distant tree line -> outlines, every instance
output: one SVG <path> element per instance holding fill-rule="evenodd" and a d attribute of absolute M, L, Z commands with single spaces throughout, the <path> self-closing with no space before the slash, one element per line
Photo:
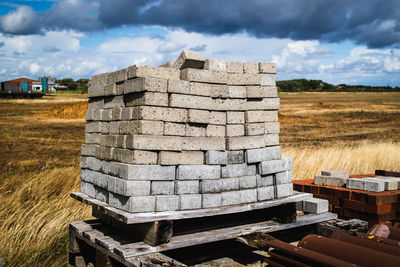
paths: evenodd
<path fill-rule="evenodd" d="M 90 79 L 84 79 L 82 78 L 75 81 L 71 78 L 66 78 L 58 80 L 57 79 L 57 83 L 61 84 L 59 85 L 67 86 L 69 91 L 81 91 L 82 93 L 86 93 L 88 92 L 88 88 L 90 83 Z"/>
<path fill-rule="evenodd" d="M 394 87 L 388 86 L 377 86 L 355 85 L 348 85 L 344 84 L 334 85 L 324 82 L 321 80 L 293 79 L 295 80 L 276 81 L 277 85 L 280 91 L 285 92 L 323 92 L 327 91 L 332 92 L 400 92 L 400 88 L 398 86 Z"/>

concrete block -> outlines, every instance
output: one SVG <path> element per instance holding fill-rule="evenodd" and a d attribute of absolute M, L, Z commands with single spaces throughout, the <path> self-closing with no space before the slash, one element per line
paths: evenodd
<path fill-rule="evenodd" d="M 263 74 L 252 74 L 248 73 L 236 74 L 229 74 L 228 72 L 228 85 L 245 85 L 243 86 L 250 85 L 262 85 L 262 75 L 265 75 Z"/>
<path fill-rule="evenodd" d="M 334 186 L 341 187 L 347 184 L 347 179 L 345 178 L 339 177 L 327 176 L 326 183 L 327 186 Z"/>
<path fill-rule="evenodd" d="M 163 135 L 164 129 L 164 122 L 160 121 L 155 121 L 137 120 L 133 120 L 135 121 L 131 121 L 127 122 L 127 134 L 133 135 L 133 134 L 154 135 Z"/>
<path fill-rule="evenodd" d="M 223 84 L 207 84 L 209 88 L 209 96 L 210 96 L 214 98 L 225 98 L 229 97 L 230 93 L 229 87 Z"/>
<path fill-rule="evenodd" d="M 273 186 L 274 184 L 274 175 L 266 175 L 264 176 L 256 175 L 257 183 L 257 187 L 264 187 Z"/>
<path fill-rule="evenodd" d="M 336 177 L 349 178 L 349 172 L 346 170 L 323 170 L 322 172 L 321 170 L 321 175 L 326 176 L 332 176 Z"/>
<path fill-rule="evenodd" d="M 236 137 L 228 137 L 227 140 L 227 149 L 230 150 L 236 150 L 249 149 L 265 147 L 265 143 L 264 136 L 240 136 Z"/>
<path fill-rule="evenodd" d="M 321 213 L 328 212 L 329 208 L 329 204 L 328 200 L 315 198 L 311 198 L 311 199 L 304 200 L 304 211 L 310 213 L 319 214 Z"/>
<path fill-rule="evenodd" d="M 276 74 L 261 74 L 261 85 L 266 86 L 276 86 L 275 78 Z"/>
<path fill-rule="evenodd" d="M 102 122 L 102 126 L 105 126 L 103 127 L 102 128 L 102 132 L 106 134 L 126 134 L 126 128 L 122 130 L 121 129 L 121 122 L 117 121 L 111 121 L 110 123 Z M 125 124 L 124 124 L 125 126 L 127 125 Z M 122 132 L 125 131 L 124 133 Z"/>
<path fill-rule="evenodd" d="M 237 177 L 255 175 L 256 173 L 256 165 L 249 165 L 245 163 L 243 164 L 232 164 L 224 166 L 221 167 L 221 177 Z"/>
<path fill-rule="evenodd" d="M 222 194 L 220 193 L 217 193 L 213 194 L 202 194 L 202 208 L 207 208 L 220 207 L 222 204 Z"/>
<path fill-rule="evenodd" d="M 164 125 L 164 135 L 183 136 L 185 136 L 186 132 L 186 124 L 182 123 L 165 122 Z"/>
<path fill-rule="evenodd" d="M 243 67 L 243 63 L 241 62 L 237 62 L 229 61 L 231 62 L 226 62 L 226 72 L 229 73 L 235 73 L 240 74 L 244 72 Z"/>
<path fill-rule="evenodd" d="M 83 169 L 89 168 L 87 162 L 90 157 L 86 157 L 82 156 L 80 158 L 80 168 Z"/>
<path fill-rule="evenodd" d="M 183 137 L 181 138 L 182 142 L 182 150 L 196 150 L 196 151 L 200 150 L 204 151 L 211 150 L 225 150 L 226 146 L 225 142 L 225 138 L 219 137 Z"/>
<path fill-rule="evenodd" d="M 105 108 L 104 103 L 104 98 L 92 98 L 88 100 L 88 110 L 91 109 L 101 109 Z"/>
<path fill-rule="evenodd" d="M 109 194 L 108 191 L 102 188 L 95 186 L 94 185 L 95 191 L 95 199 L 96 199 L 105 203 L 108 203 L 108 198 Z"/>
<path fill-rule="evenodd" d="M 381 192 L 385 191 L 385 182 L 380 180 L 374 179 L 363 179 L 364 181 L 364 190 L 372 192 Z"/>
<path fill-rule="evenodd" d="M 96 159 L 98 158 L 90 157 L 86 157 L 86 168 L 88 168 L 93 171 L 100 172 L 102 172 L 102 165 L 103 161 Z M 90 182 L 89 180 L 88 182 Z"/>
<path fill-rule="evenodd" d="M 378 176 L 378 177 L 371 178 L 374 179 L 380 180 L 385 182 L 385 190 L 389 190 L 387 191 L 393 190 L 397 190 L 399 189 L 400 181 L 400 177 L 392 177 L 382 176 Z"/>
<path fill-rule="evenodd" d="M 175 194 L 179 195 L 188 194 L 198 194 L 199 192 L 200 187 L 199 183 L 200 184 L 199 180 L 181 180 L 179 181 L 175 181 Z"/>
<path fill-rule="evenodd" d="M 314 184 L 319 185 L 325 185 L 323 186 L 327 185 L 327 177 L 329 176 L 324 176 L 320 175 L 322 176 L 315 176 L 314 179 Z"/>
<path fill-rule="evenodd" d="M 88 144 L 100 144 L 100 140 L 101 134 L 99 133 L 95 133 L 89 134 L 91 133 L 86 133 L 85 136 L 85 143 Z"/>
<path fill-rule="evenodd" d="M 101 131 L 101 127 L 102 123 L 100 122 L 88 122 L 87 124 L 86 122 L 85 128 L 85 132 L 88 133 L 100 133 Z"/>
<path fill-rule="evenodd" d="M 103 121 L 111 121 L 112 119 L 112 110 L 110 109 L 102 109 L 101 111 L 100 120 Z M 123 111 L 127 108 L 122 108 L 122 112 Z M 121 116 L 122 118 L 122 113 Z"/>
<path fill-rule="evenodd" d="M 251 175 L 253 176 L 247 176 L 239 177 L 239 189 L 249 189 L 256 188 L 257 186 L 257 176 L 255 175 Z"/>
<path fill-rule="evenodd" d="M 114 148 L 107 147 L 103 147 L 101 146 L 98 151 L 98 154 L 95 156 L 98 157 L 99 159 L 108 160 L 112 160 L 112 157 Z"/>
<path fill-rule="evenodd" d="M 118 134 L 118 132 L 116 131 L 111 131 L 110 133 L 110 127 L 111 121 L 110 123 L 106 122 L 101 122 L 101 133 L 106 134 L 110 134 L 108 133 L 114 134 Z M 119 123 L 117 122 L 113 122 L 112 126 L 113 125 L 117 125 Z"/>
<path fill-rule="evenodd" d="M 225 137 L 226 131 L 226 126 L 220 125 L 214 125 L 209 124 L 206 128 L 206 136 L 209 137 Z"/>
<path fill-rule="evenodd" d="M 258 201 L 262 201 L 272 199 L 274 198 L 274 186 L 268 186 L 266 187 L 261 187 L 257 188 L 257 197 Z"/>
<path fill-rule="evenodd" d="M 188 194 L 186 195 L 180 195 L 179 198 L 179 209 L 181 210 L 200 209 L 202 205 L 202 195 L 200 194 Z"/>
<path fill-rule="evenodd" d="M 200 137 L 205 137 L 206 135 L 206 125 L 204 124 L 193 124 L 189 123 L 191 124 L 186 124 L 185 136 Z"/>
<path fill-rule="evenodd" d="M 113 190 L 109 190 L 113 188 L 108 187 L 109 191 L 111 191 L 120 195 L 127 196 L 146 196 L 150 195 L 150 181 L 129 181 L 122 179 L 116 178 L 112 180 L 114 184 L 114 186 Z"/>
<path fill-rule="evenodd" d="M 350 178 L 346 180 L 348 181 L 347 182 L 346 187 L 349 188 L 353 189 L 364 190 L 364 183 L 365 183 L 364 179 L 354 178 Z"/>
<path fill-rule="evenodd" d="M 152 181 L 151 184 L 151 195 L 173 195 L 175 191 L 175 181 Z"/>
<path fill-rule="evenodd" d="M 126 140 L 127 144 L 127 147 L 131 149 L 148 150 L 157 150 L 178 151 L 182 151 L 182 141 L 181 137 L 167 136 L 162 136 L 140 135 L 129 135 Z M 199 149 L 194 149 L 197 150 Z"/>
<path fill-rule="evenodd" d="M 92 77 L 89 89 L 88 90 L 88 96 L 89 98 L 96 97 L 104 95 L 104 89 L 108 84 L 108 73 L 104 73 L 102 74 L 96 75 L 92 76 Z"/>
<path fill-rule="evenodd" d="M 226 125 L 226 136 L 232 137 L 237 136 L 244 136 L 245 134 L 245 128 L 243 124 L 235 124 L 237 125 L 232 124 L 230 125 Z"/>
<path fill-rule="evenodd" d="M 226 71 L 226 62 L 222 60 L 212 59 L 206 59 L 205 61 L 204 68 L 205 70 L 220 71 Z"/>
<path fill-rule="evenodd" d="M 209 122 L 210 116 L 210 112 L 206 110 L 202 110 L 190 109 L 188 111 L 188 122 L 195 123 L 199 123 L 208 124 Z"/>
<path fill-rule="evenodd" d="M 296 210 L 299 211 L 304 211 L 304 201 L 300 201 L 296 202 Z"/>
<path fill-rule="evenodd" d="M 163 79 L 150 77 L 146 77 L 144 78 L 140 78 L 128 80 L 123 83 L 124 84 L 119 85 L 117 85 L 123 89 L 123 93 L 126 94 L 138 92 L 143 92 L 147 91 L 154 92 L 167 92 L 167 90 L 168 84 L 167 79 Z"/>
<path fill-rule="evenodd" d="M 205 59 L 202 53 L 197 51 L 187 50 L 183 50 L 173 65 L 173 68 L 182 70 L 183 69 L 189 68 L 198 69 L 203 69 L 205 63 Z"/>
<path fill-rule="evenodd" d="M 155 211 L 155 202 L 156 198 L 153 196 L 139 196 L 135 197 L 129 197 L 128 203 L 128 207 L 127 211 L 135 213 L 142 212 L 151 212 Z"/>
<path fill-rule="evenodd" d="M 246 110 L 250 111 L 255 110 L 274 111 L 276 111 L 280 109 L 280 99 L 278 98 L 264 98 L 260 99 L 247 99 L 247 101 L 240 104 L 239 110 Z"/>
<path fill-rule="evenodd" d="M 108 175 L 96 172 L 94 176 L 93 177 L 93 184 L 99 187 L 106 189 L 108 187 L 108 183 L 109 177 Z"/>
<path fill-rule="evenodd" d="M 179 152 L 161 151 L 158 156 L 158 164 L 163 165 L 199 165 L 204 163 L 204 153 L 201 151 L 185 151 Z"/>
<path fill-rule="evenodd" d="M 159 212 L 164 211 L 174 211 L 179 209 L 179 197 L 176 195 L 163 195 L 159 196 L 156 196 L 155 207 L 155 211 Z"/>
<path fill-rule="evenodd" d="M 146 165 L 133 165 L 129 164 L 117 163 L 114 162 L 110 164 L 110 172 L 115 174 L 119 177 L 123 179 L 130 180 L 175 180 L 175 166 Z"/>
<path fill-rule="evenodd" d="M 210 97 L 211 95 L 211 91 L 212 91 L 214 87 L 212 86 L 223 86 L 221 85 L 205 83 L 191 82 L 185 81 L 189 83 L 189 93 L 187 94 L 194 95 L 202 96 L 206 96 Z"/>
<path fill-rule="evenodd" d="M 156 67 L 152 66 L 145 66 L 133 65 L 135 66 L 130 66 L 128 69 L 128 79 L 140 77 L 151 77 L 165 79 L 176 80 L 180 80 L 180 71 L 173 68 Z"/>
<path fill-rule="evenodd" d="M 274 63 L 261 62 L 257 63 L 259 64 L 259 73 L 270 73 L 275 74 L 276 72 L 276 64 Z"/>
<path fill-rule="evenodd" d="M 81 192 L 85 194 L 90 197 L 95 198 L 96 194 L 95 190 L 95 186 L 91 183 L 86 183 L 88 182 L 81 181 Z"/>
<path fill-rule="evenodd" d="M 81 155 L 83 156 L 87 156 L 96 157 L 99 149 L 100 147 L 99 145 L 89 144 L 82 144 L 81 149 Z"/>
<path fill-rule="evenodd" d="M 292 183 L 292 173 L 291 171 L 288 171 L 284 172 L 280 172 L 275 174 L 275 183 L 276 185 Z"/>
<path fill-rule="evenodd" d="M 136 92 L 138 93 L 133 93 L 125 95 L 124 94 L 125 103 L 127 107 L 140 106 L 163 106 L 167 107 L 168 105 L 168 94 L 166 93 L 154 92 Z"/>
<path fill-rule="evenodd" d="M 132 119 L 137 120 L 152 120 L 159 121 L 176 122 L 174 123 L 183 122 L 187 122 L 187 110 L 183 109 L 171 108 L 156 107 L 146 106 L 143 106 L 139 107 L 135 107 L 132 111 Z"/>
<path fill-rule="evenodd" d="M 211 110 L 210 115 L 209 123 L 215 125 L 225 125 L 226 123 L 226 112 L 220 112 L 212 111 Z"/>
<path fill-rule="evenodd" d="M 141 150 L 118 149 L 114 149 L 113 152 L 112 156 L 112 160 L 124 163 L 133 164 L 157 164 L 157 152 Z"/>
<path fill-rule="evenodd" d="M 259 172 L 261 175 L 265 175 L 270 174 L 292 170 L 292 162 L 291 158 L 283 158 L 279 160 L 262 161 L 259 165 Z"/>
<path fill-rule="evenodd" d="M 244 117 L 245 113 L 243 112 L 235 112 L 231 111 L 226 113 L 227 115 L 226 123 L 229 124 L 243 124 L 245 123 L 245 119 Z"/>
<path fill-rule="evenodd" d="M 285 197 L 289 196 L 293 194 L 293 184 L 291 183 L 287 184 L 280 184 L 275 186 L 276 188 L 276 197 L 278 198 Z"/>
<path fill-rule="evenodd" d="M 240 198 L 240 203 L 248 203 L 257 202 L 257 189 L 247 189 L 245 190 L 239 190 Z"/>
<path fill-rule="evenodd" d="M 278 146 L 279 144 L 279 135 L 277 134 L 267 134 L 263 136 L 264 138 L 264 146 Z"/>
<path fill-rule="evenodd" d="M 169 61 L 163 64 L 159 65 L 159 67 L 172 68 L 174 63 L 176 62 L 174 61 Z"/>
<path fill-rule="evenodd" d="M 226 165 L 227 163 L 227 151 L 207 151 L 206 154 L 206 164 L 215 165 L 215 164 L 220 165 Z"/>
<path fill-rule="evenodd" d="M 228 97 L 231 98 L 246 98 L 247 93 L 246 90 L 246 86 L 227 86 L 228 90 Z"/>
<path fill-rule="evenodd" d="M 213 103 L 211 97 L 201 96 L 186 95 L 180 94 L 171 94 L 169 98 L 169 106 L 171 107 L 190 108 L 208 110 L 212 110 L 213 108 Z"/>
<path fill-rule="evenodd" d="M 278 121 L 278 112 L 276 111 L 253 110 L 252 110 L 245 112 L 245 119 L 246 123 L 263 122 L 274 122 Z"/>
<path fill-rule="evenodd" d="M 266 147 L 254 149 L 250 149 L 246 150 L 245 154 L 247 163 L 254 163 L 264 161 L 274 160 L 278 160 L 281 159 L 281 150 L 279 146 L 274 146 L 270 147 Z"/>
<path fill-rule="evenodd" d="M 109 109 L 113 108 L 124 107 L 124 97 L 121 95 L 117 96 L 113 96 L 107 97 L 104 98 L 104 108 Z"/>
<path fill-rule="evenodd" d="M 219 84 L 227 84 L 228 80 L 228 76 L 226 72 L 220 71 L 205 70 L 191 69 L 185 69 L 181 71 L 181 80 L 184 80 L 196 82 L 210 83 Z"/>
<path fill-rule="evenodd" d="M 230 150 L 232 151 L 227 151 L 227 164 L 241 164 L 245 162 L 244 159 L 244 151 L 242 150 L 234 151 Z"/>
<path fill-rule="evenodd" d="M 212 99 L 213 103 L 212 109 L 214 110 L 221 111 L 241 111 L 245 109 L 246 109 L 246 105 L 247 101 L 246 99 L 232 98 L 214 98 Z"/>
<path fill-rule="evenodd" d="M 246 97 L 249 98 L 273 98 L 278 97 L 277 88 L 276 86 L 246 86 Z"/>
<path fill-rule="evenodd" d="M 180 180 L 191 180 L 212 179 L 219 179 L 221 176 L 221 167 L 216 165 L 180 165 L 177 169 L 177 179 Z"/>
<path fill-rule="evenodd" d="M 280 132 L 280 124 L 277 122 L 265 122 L 264 125 L 265 130 L 265 134 L 279 134 Z"/>
<path fill-rule="evenodd" d="M 123 69 L 112 72 L 109 73 L 108 81 L 111 82 L 117 83 L 120 82 L 127 80 L 128 69 L 126 68 L 124 69 Z"/>
<path fill-rule="evenodd" d="M 221 195 L 221 202 L 222 206 L 235 205 L 240 204 L 240 192 L 238 191 L 230 191 L 228 192 L 222 192 Z"/>
<path fill-rule="evenodd" d="M 215 193 L 227 191 L 238 190 L 239 186 L 239 179 L 237 178 L 225 178 L 221 179 L 203 180 L 202 180 L 200 184 L 201 186 L 201 192 L 204 193 Z"/>
<path fill-rule="evenodd" d="M 261 135 L 265 134 L 265 124 L 263 123 L 250 123 L 245 125 L 245 134 L 249 136 L 257 135 Z"/>
<path fill-rule="evenodd" d="M 243 67 L 244 73 L 254 74 L 258 74 L 259 72 L 259 63 L 247 62 L 245 63 L 243 63 Z"/>
<path fill-rule="evenodd" d="M 167 91 L 170 93 L 176 93 L 185 94 L 189 94 L 189 83 L 188 81 L 176 80 L 168 80 L 168 84 Z"/>

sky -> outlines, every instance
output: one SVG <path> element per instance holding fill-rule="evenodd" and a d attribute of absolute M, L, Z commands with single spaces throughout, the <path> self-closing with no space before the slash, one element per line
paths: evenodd
<path fill-rule="evenodd" d="M 75 79 L 89 78 L 93 75 L 125 68 L 134 64 L 159 65 L 177 58 L 183 49 L 201 51 L 205 57 L 244 62 L 276 62 L 278 70 L 277 79 L 282 80 L 303 78 L 308 79 L 319 79 L 334 84 L 351 84 L 400 86 L 400 0 L 207 0 L 51 0 L 0 1 L 0 81 L 21 77 L 36 78 L 43 76 L 55 76 L 59 79 L 70 77 Z"/>

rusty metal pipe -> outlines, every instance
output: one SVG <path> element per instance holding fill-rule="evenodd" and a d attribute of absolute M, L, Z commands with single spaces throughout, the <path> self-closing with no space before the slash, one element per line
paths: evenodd
<path fill-rule="evenodd" d="M 341 232 L 334 232 L 330 237 L 330 238 L 338 240 L 368 248 L 385 253 L 391 254 L 397 257 L 400 257 L 400 248 L 389 245 L 382 243 L 375 242 L 373 241 L 360 238 Z"/>
<path fill-rule="evenodd" d="M 304 260 L 308 262 L 312 263 L 312 266 L 334 266 L 353 267 L 358 265 L 333 257 L 305 248 L 299 247 L 277 240 L 273 240 L 267 243 L 269 246 L 279 251 L 281 251 L 298 259 Z"/>
<path fill-rule="evenodd" d="M 391 266 L 396 267 L 400 266 L 400 257 L 396 257 L 390 254 L 384 253 L 360 246 L 333 239 L 327 238 L 313 234 L 311 234 L 303 238 L 298 245 L 299 247 L 306 248 L 311 250 L 347 261 L 356 264 L 363 266 L 383 266 L 387 267 Z"/>
<path fill-rule="evenodd" d="M 400 248 L 400 243 L 399 241 L 390 239 L 377 236 L 373 236 L 366 233 L 357 232 L 357 237 L 359 237 L 365 239 L 372 240 L 376 242 L 383 243 L 389 245 L 395 246 Z"/>

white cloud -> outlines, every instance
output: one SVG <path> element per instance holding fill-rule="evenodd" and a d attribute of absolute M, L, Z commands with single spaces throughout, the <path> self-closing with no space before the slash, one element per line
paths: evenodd
<path fill-rule="evenodd" d="M 18 6 L 17 9 L 12 11 L 5 15 L 0 18 L 0 28 L 3 32 L 12 33 L 18 33 L 27 34 L 36 32 L 38 30 L 37 27 L 38 16 L 32 8 L 28 6 Z"/>

